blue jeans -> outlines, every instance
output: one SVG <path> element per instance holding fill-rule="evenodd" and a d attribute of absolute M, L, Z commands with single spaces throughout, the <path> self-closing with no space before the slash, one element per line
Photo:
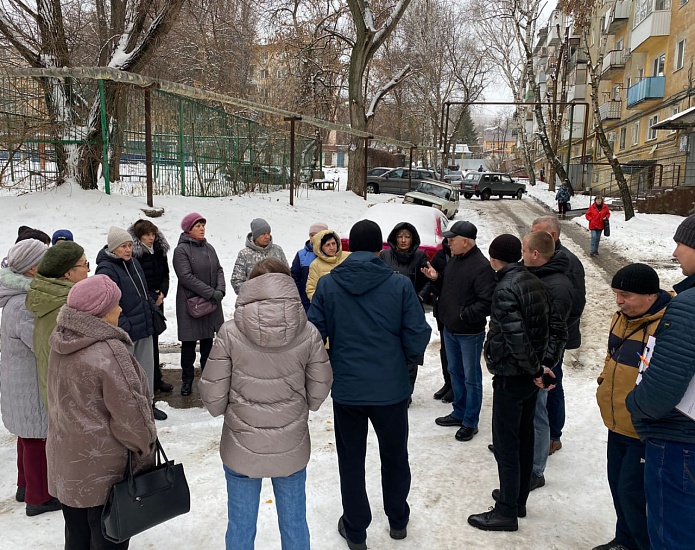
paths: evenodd
<path fill-rule="evenodd" d="M 684 550 L 693 548 L 693 525 L 692 518 L 695 518 L 695 443 L 688 443 L 649 438 L 646 442 L 645 461 L 645 489 L 647 505 L 647 519 L 650 542 L 652 550 Z"/>
<path fill-rule="evenodd" d="M 599 241 L 603 230 L 595 229 L 591 230 L 591 236 L 590 253 L 598 253 Z"/>
<path fill-rule="evenodd" d="M 607 475 L 616 514 L 616 527 L 614 540 L 627 548 L 638 550 L 650 550 L 650 545 L 647 526 L 647 509 L 645 497 L 644 477 L 645 463 L 645 445 L 639 439 L 626 436 L 609 430 L 607 446 Z"/>
<path fill-rule="evenodd" d="M 538 391 L 536 403 L 534 422 L 534 442 L 533 465 L 533 475 L 539 477 L 543 475 L 547 464 L 550 440 L 550 431 L 548 419 L 547 403 L 549 391 L 542 389 Z"/>
<path fill-rule="evenodd" d="M 474 429 L 478 426 L 483 394 L 481 360 L 481 356 L 485 335 L 484 331 L 476 335 L 454 335 L 445 329 L 444 334 L 448 365 L 448 370 L 451 375 L 451 383 L 454 396 L 452 416 L 462 420 L 463 425 Z"/>
<path fill-rule="evenodd" d="M 255 538 L 262 478 L 248 478 L 224 466 L 228 497 L 228 524 L 225 541 L 227 550 L 253 550 Z M 282 550 L 310 550 L 310 537 L 306 517 L 306 470 L 305 468 L 289 476 L 271 478 L 275 495 Z"/>

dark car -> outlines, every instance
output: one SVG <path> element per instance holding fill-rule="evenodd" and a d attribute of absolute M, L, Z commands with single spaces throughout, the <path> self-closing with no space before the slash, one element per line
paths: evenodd
<path fill-rule="evenodd" d="M 464 177 L 461 183 L 461 191 L 466 199 L 470 199 L 474 195 L 480 197 L 481 200 L 488 200 L 493 195 L 500 197 L 509 196 L 521 199 L 526 190 L 526 185 L 515 180 L 508 173 L 494 172 L 469 172 Z"/>
<path fill-rule="evenodd" d="M 390 193 L 402 195 L 416 188 L 423 181 L 432 180 L 437 181 L 437 175 L 431 170 L 420 168 L 413 169 L 405 168 L 396 168 L 384 173 L 380 176 L 367 176 L 366 188 L 368 193 Z"/>
<path fill-rule="evenodd" d="M 376 167 L 369 169 L 367 172 L 367 176 L 380 176 L 389 171 L 393 169 L 393 167 Z"/>
<path fill-rule="evenodd" d="M 281 186 L 289 184 L 289 177 L 283 167 L 269 166 L 264 166 L 253 164 L 241 163 L 236 166 L 232 166 L 228 172 L 227 179 L 233 179 L 235 170 L 237 179 L 247 183 L 267 185 Z"/>

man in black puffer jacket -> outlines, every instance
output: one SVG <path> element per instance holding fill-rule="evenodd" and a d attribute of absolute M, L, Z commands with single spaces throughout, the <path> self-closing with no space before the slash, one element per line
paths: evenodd
<path fill-rule="evenodd" d="M 484 354 L 488 369 L 493 375 L 493 439 L 501 490 L 492 492 L 497 504 L 490 511 L 469 516 L 468 523 L 479 529 L 494 531 L 514 531 L 518 529 L 517 517 L 524 517 L 532 468 L 534 435 L 533 422 L 538 387 L 543 387 L 543 375 L 552 376 L 546 356 L 551 336 L 561 335 L 565 329 L 554 321 L 552 297 L 547 287 L 518 262 L 521 258 L 521 243 L 516 236 L 505 234 L 494 239 L 489 248 L 490 264 L 496 272 L 497 284 L 493 293 L 490 323 L 484 348 Z"/>
<path fill-rule="evenodd" d="M 537 276 L 550 290 L 554 303 L 553 313 L 555 322 L 566 327 L 572 306 L 573 288 L 567 274 L 570 262 L 566 255 L 555 250 L 555 244 L 551 235 L 544 231 L 534 231 L 524 237 L 522 247 L 523 263 L 533 275 Z M 547 463 L 550 437 L 549 415 L 546 407 L 549 394 L 547 390 L 541 390 L 537 398 L 534 424 L 535 434 L 533 471 L 531 479 L 530 491 L 545 485 L 544 471 Z M 556 368 L 561 368 L 567 336 L 566 329 L 563 333 L 551 336 L 546 354 L 547 361 L 553 363 L 552 369 L 557 379 Z"/>

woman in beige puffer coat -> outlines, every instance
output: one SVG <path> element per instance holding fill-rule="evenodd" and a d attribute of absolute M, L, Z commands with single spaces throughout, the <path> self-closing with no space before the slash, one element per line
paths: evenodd
<path fill-rule="evenodd" d="M 272 477 L 283 549 L 309 550 L 310 542 L 306 516 L 305 481 L 311 447 L 308 425 L 309 410 L 317 410 L 328 395 L 332 382 L 332 371 L 320 334 L 308 321 L 295 284 L 286 265 L 276 258 L 268 258 L 257 263 L 247 281 L 241 285 L 233 319 L 221 326 L 199 384 L 199 389 L 204 405 L 213 416 L 225 415 L 220 450 L 227 482 L 228 498 L 228 526 L 226 536 L 226 549 L 253 549 L 262 478 Z"/>
<path fill-rule="evenodd" d="M 313 248 L 316 259 L 311 263 L 306 286 L 306 293 L 309 299 L 311 300 L 316 289 L 319 279 L 344 261 L 351 253 L 343 251 L 340 236 L 335 232 L 331 230 L 325 230 L 316 234 L 312 239 Z"/>

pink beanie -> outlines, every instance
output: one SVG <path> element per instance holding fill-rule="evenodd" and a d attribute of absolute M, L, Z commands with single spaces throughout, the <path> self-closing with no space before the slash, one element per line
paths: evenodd
<path fill-rule="evenodd" d="M 67 299 L 67 306 L 79 311 L 92 315 L 99 318 L 103 317 L 117 305 L 121 298 L 121 292 L 117 285 L 107 275 L 94 275 L 83 280 L 75 284 L 69 292 Z"/>
<path fill-rule="evenodd" d="M 315 235 L 321 231 L 328 230 L 328 225 L 322 222 L 315 222 L 310 226 L 309 231 L 309 235 Z"/>
<path fill-rule="evenodd" d="M 184 217 L 181 223 L 181 229 L 186 233 L 190 232 L 190 230 L 194 227 L 197 222 L 201 221 L 206 224 L 206 219 L 198 213 L 190 213 Z"/>

